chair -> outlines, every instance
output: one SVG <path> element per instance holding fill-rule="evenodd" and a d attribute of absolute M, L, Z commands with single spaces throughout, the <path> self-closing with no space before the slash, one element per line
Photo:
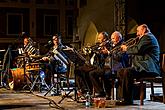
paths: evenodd
<path fill-rule="evenodd" d="M 75 76 L 76 78 L 76 76 L 74 72 L 75 68 L 75 64 L 72 62 L 70 62 L 69 69 L 69 70 L 66 74 L 66 78 L 67 88 L 68 92 L 64 94 L 62 94 L 62 98 L 61 99 L 58 103 L 59 105 L 65 98 L 69 98 L 75 101 L 77 100 L 77 95 L 76 82 L 75 78 L 76 80 Z M 72 98 L 71 94 L 70 96 L 71 92 L 72 92 L 74 91 L 74 98 Z M 74 84 L 72 85 L 71 86 L 70 80 L 74 80 Z"/>
<path fill-rule="evenodd" d="M 53 89 L 57 90 L 55 92 L 57 93 L 51 95 L 60 95 L 60 90 L 63 90 L 63 88 L 61 84 L 62 83 L 62 79 L 65 79 L 66 77 L 66 73 L 64 72 L 59 72 L 57 73 L 51 73 L 51 86 L 48 90 L 44 95 L 45 97 L 49 92 L 53 91 Z"/>
<path fill-rule="evenodd" d="M 165 105 L 165 54 L 164 52 L 162 59 L 162 63 L 161 67 L 162 71 L 162 79 L 163 93 L 163 102 Z"/>
<path fill-rule="evenodd" d="M 147 78 L 142 78 L 138 80 L 140 83 L 140 105 L 144 105 L 144 99 L 145 91 L 144 93 L 145 87 L 147 87 L 144 82 L 149 82 L 150 84 L 151 92 L 150 97 L 152 101 L 154 96 L 155 96 L 154 87 L 157 87 L 153 85 L 155 84 L 153 83 L 162 83 L 162 77 L 145 77 Z"/>
<path fill-rule="evenodd" d="M 138 80 L 140 83 L 140 105 L 144 105 L 144 100 L 143 102 L 144 98 L 145 93 L 144 95 L 145 91 L 144 93 L 145 84 L 144 86 L 144 81 L 150 82 L 151 88 L 151 95 L 150 96 L 152 101 L 154 96 L 155 96 L 154 87 L 157 87 L 155 86 L 154 86 L 154 82 L 157 83 L 162 83 L 163 93 L 163 103 L 165 103 L 165 73 L 164 75 L 165 69 L 165 54 L 164 52 L 161 56 L 161 61 L 160 59 L 161 63 L 161 70 L 162 76 L 160 77 L 161 76 L 157 77 L 151 77 L 141 78 Z"/>

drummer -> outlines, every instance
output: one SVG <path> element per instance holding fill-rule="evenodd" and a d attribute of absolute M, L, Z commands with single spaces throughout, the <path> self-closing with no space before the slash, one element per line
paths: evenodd
<path fill-rule="evenodd" d="M 16 67 L 22 67 L 26 62 L 26 64 L 32 62 L 34 62 L 35 59 L 31 58 L 31 55 L 37 55 L 39 53 L 38 49 L 35 48 L 33 44 L 35 43 L 33 41 L 28 34 L 25 33 L 22 35 L 23 39 L 23 44 L 19 45 L 18 50 L 19 56 L 17 58 L 17 62 L 18 66 Z"/>
<path fill-rule="evenodd" d="M 29 41 L 29 36 L 28 35 L 24 33 L 22 36 L 24 38 L 23 41 L 23 45 L 20 45 L 20 47 L 18 49 L 19 54 L 21 55 L 25 53 L 24 50 L 24 48 L 28 45 Z"/>

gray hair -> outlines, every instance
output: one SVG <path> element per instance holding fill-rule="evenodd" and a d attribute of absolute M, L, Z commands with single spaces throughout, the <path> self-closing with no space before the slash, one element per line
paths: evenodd
<path fill-rule="evenodd" d="M 120 32 L 119 31 L 115 31 L 114 33 L 113 31 L 113 34 L 117 34 L 121 42 L 122 39 L 122 36 Z"/>

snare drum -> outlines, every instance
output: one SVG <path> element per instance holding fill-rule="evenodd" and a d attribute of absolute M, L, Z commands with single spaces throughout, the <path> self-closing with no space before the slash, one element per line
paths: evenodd
<path fill-rule="evenodd" d="M 26 74 L 27 76 L 26 72 L 24 75 L 24 69 L 22 68 L 15 68 L 13 69 L 10 70 L 11 75 L 11 79 L 10 77 L 8 81 L 9 82 L 9 86 L 11 90 L 18 90 L 22 88 L 23 88 L 24 85 L 26 80 L 25 75 Z"/>
<path fill-rule="evenodd" d="M 40 69 L 40 64 L 38 63 L 28 63 L 30 64 L 26 64 L 26 71 L 39 71 Z"/>

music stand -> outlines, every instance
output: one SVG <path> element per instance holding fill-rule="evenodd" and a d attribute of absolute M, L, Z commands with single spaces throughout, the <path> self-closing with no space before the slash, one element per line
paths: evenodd
<path fill-rule="evenodd" d="M 62 74 L 66 74 L 68 72 L 60 72 L 57 70 L 54 71 L 54 67 L 51 67 L 51 83 L 52 85 L 49 89 L 44 96 L 46 96 L 55 86 L 56 90 L 56 95 L 60 95 L 59 90 L 60 87 L 61 89 L 62 91 L 63 89 L 61 85 L 61 79 L 60 79 L 62 75 Z M 60 61 L 61 60 L 64 64 L 64 62 L 67 63 L 69 62 L 65 61 L 67 59 L 63 58 L 63 56 L 58 52 L 59 53 L 55 55 L 59 58 Z M 57 64 L 55 64 L 55 68 L 59 66 L 60 62 L 59 64 L 58 61 L 58 59 L 55 58 L 53 58 L 57 60 L 56 61 Z M 56 82 L 54 82 L 54 78 L 56 78 Z M 56 77 L 53 76 L 56 74 Z M 64 78 L 66 78 L 65 76 Z M 58 55 L 59 54 L 61 55 Z"/>
<path fill-rule="evenodd" d="M 78 53 L 77 50 L 73 49 L 75 48 L 71 48 L 67 47 L 69 48 L 63 49 L 63 50 L 66 55 L 73 63 L 71 64 L 74 64 L 70 66 L 74 66 L 78 64 L 78 65 L 82 65 L 85 64 L 86 60 L 83 56 Z M 62 97 L 62 99 L 58 102 L 59 104 L 66 98 L 70 98 L 74 100 L 74 101 L 77 101 L 77 87 L 76 82 L 77 84 L 76 80 L 76 76 L 74 72 L 73 73 L 73 77 L 75 78 L 73 78 L 75 82 L 73 89 L 70 90 L 67 94 Z M 74 92 L 74 96 L 75 98 L 74 99 L 73 98 L 69 96 L 72 91 L 76 91 Z"/>

